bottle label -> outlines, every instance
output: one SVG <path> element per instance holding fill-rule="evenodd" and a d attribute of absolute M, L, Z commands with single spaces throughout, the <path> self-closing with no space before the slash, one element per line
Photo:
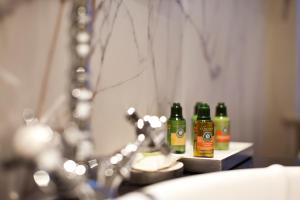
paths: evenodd
<path fill-rule="evenodd" d="M 216 121 L 215 124 L 215 129 L 216 143 L 226 143 L 230 142 L 230 138 L 229 125 L 229 121 Z"/>
<path fill-rule="evenodd" d="M 197 137 L 197 148 L 199 151 L 203 151 L 212 150 L 214 146 L 213 140 L 214 138 L 212 134 L 212 132 L 205 132 L 203 136 L 204 137 L 198 136 Z"/>
<path fill-rule="evenodd" d="M 210 121 L 206 122 L 196 121 L 195 123 L 194 130 L 196 138 L 195 139 L 196 150 L 200 153 L 202 152 L 213 151 L 214 147 L 214 131 L 213 123 Z"/>
<path fill-rule="evenodd" d="M 185 121 L 183 120 L 179 120 L 177 121 L 172 121 L 169 123 L 169 127 L 168 127 L 171 138 L 171 142 L 170 140 L 172 146 L 179 146 L 185 145 L 186 141 L 186 128 Z"/>
<path fill-rule="evenodd" d="M 186 138 L 185 135 L 183 135 L 179 137 L 177 133 L 172 133 L 171 136 L 171 144 L 176 146 L 177 145 L 185 145 Z"/>

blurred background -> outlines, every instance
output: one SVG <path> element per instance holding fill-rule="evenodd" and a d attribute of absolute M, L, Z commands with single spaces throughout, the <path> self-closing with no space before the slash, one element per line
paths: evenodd
<path fill-rule="evenodd" d="M 236 141 L 255 142 L 255 156 L 293 165 L 298 156 L 299 126 L 300 73 L 297 64 L 297 28 L 300 24 L 297 14 L 300 10 L 299 3 L 295 0 L 230 0 L 224 1 L 208 0 L 95 0 L 91 9 L 93 13 L 93 52 L 90 63 L 91 87 L 95 93 L 92 128 L 98 155 L 107 155 L 120 148 L 136 137 L 134 131 L 124 118 L 124 114 L 128 107 L 133 106 L 143 115 L 152 114 L 169 116 L 172 102 L 180 102 L 183 107 L 183 114 L 190 127 L 194 104 L 198 101 L 204 101 L 210 103 L 212 116 L 217 102 L 226 102 L 232 123 L 232 140 Z M 22 116 L 26 110 L 31 109 L 39 117 L 50 116 L 53 126 L 62 126 L 64 119 L 64 110 L 68 101 L 68 90 L 70 79 L 70 45 L 69 37 L 71 0 L 0 0 L 0 124 L 1 158 L 8 157 L 9 139 L 22 123 Z M 51 115 L 53 107 L 59 108 Z"/>

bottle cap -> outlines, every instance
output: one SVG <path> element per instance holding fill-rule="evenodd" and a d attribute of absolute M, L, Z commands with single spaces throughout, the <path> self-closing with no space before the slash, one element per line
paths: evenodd
<path fill-rule="evenodd" d="M 210 108 L 208 104 L 206 103 L 202 103 L 199 107 L 197 115 L 197 120 L 208 120 L 212 119 L 210 117 Z"/>
<path fill-rule="evenodd" d="M 182 118 L 183 118 L 182 113 L 182 108 L 180 104 L 181 103 L 173 103 L 172 107 L 171 108 L 171 116 L 169 117 L 173 118 L 177 118 L 175 117 Z"/>
<path fill-rule="evenodd" d="M 227 109 L 225 103 L 221 102 L 220 101 L 216 107 L 216 116 L 222 116 L 226 117 L 227 115 Z"/>
<path fill-rule="evenodd" d="M 200 107 L 203 103 L 204 102 L 197 102 L 194 107 L 194 115 L 198 115 L 197 114 Z"/>

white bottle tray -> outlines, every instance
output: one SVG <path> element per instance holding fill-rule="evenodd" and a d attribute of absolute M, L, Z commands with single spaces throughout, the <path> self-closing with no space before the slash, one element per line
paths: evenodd
<path fill-rule="evenodd" d="M 174 154 L 174 156 L 180 157 L 179 161 L 181 161 L 184 165 L 184 170 L 187 171 L 199 173 L 204 173 L 217 171 L 228 170 L 240 164 L 244 161 L 248 159 L 253 156 L 253 143 L 239 142 L 230 142 L 229 150 L 214 150 L 214 158 L 210 158 L 194 157 L 193 154 L 193 147 L 190 145 L 186 145 L 186 154 Z"/>

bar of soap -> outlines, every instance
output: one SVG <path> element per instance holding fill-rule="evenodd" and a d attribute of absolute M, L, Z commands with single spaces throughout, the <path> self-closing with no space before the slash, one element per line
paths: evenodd
<path fill-rule="evenodd" d="M 159 152 L 154 152 L 152 153 L 139 153 L 133 163 L 133 169 L 142 171 L 146 171 L 151 172 L 156 171 L 167 168 L 175 164 L 175 163 L 178 159 L 178 157 L 172 155 L 166 156 L 162 154 Z"/>

